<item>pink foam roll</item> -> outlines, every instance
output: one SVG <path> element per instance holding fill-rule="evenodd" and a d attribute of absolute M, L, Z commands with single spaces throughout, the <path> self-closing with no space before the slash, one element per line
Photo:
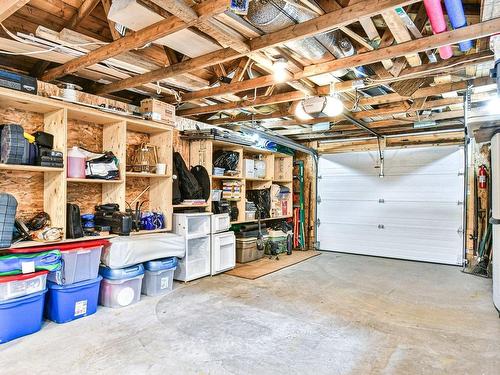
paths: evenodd
<path fill-rule="evenodd" d="M 441 4 L 441 0 L 424 0 L 424 5 L 434 34 L 438 34 L 447 31 L 447 24 L 444 16 L 443 9 Z M 447 45 L 439 48 L 439 54 L 442 59 L 447 59 L 453 56 L 453 52 L 451 46 Z"/>

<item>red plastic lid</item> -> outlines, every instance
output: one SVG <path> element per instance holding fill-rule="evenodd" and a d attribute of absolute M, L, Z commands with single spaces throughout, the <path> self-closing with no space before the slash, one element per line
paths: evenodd
<path fill-rule="evenodd" d="M 32 273 L 27 274 L 23 274 L 7 276 L 0 276 L 0 283 L 4 283 L 8 282 L 25 280 L 39 276 L 44 274 L 48 274 L 50 272 L 45 270 L 44 271 L 40 271 Z"/>
<path fill-rule="evenodd" d="M 55 243 L 33 247 L 9 249 L 5 251 L 6 253 L 21 254 L 40 252 L 52 250 L 68 251 L 83 248 L 82 249 L 108 245 L 110 241 L 103 239 L 97 239 L 95 240 L 82 241 L 74 242 L 66 242 L 62 241 L 59 243 Z"/>

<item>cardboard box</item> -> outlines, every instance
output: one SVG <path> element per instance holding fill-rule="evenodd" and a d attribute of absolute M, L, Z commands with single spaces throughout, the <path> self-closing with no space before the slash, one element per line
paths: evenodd
<path fill-rule="evenodd" d="M 175 108 L 173 105 L 154 99 L 145 99 L 141 101 L 141 112 L 146 119 L 148 119 L 166 124 L 171 126 L 175 126 Z"/>

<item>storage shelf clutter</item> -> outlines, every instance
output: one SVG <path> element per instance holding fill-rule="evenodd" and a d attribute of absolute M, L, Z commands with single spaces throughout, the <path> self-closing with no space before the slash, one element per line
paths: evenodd
<path fill-rule="evenodd" d="M 292 168 L 293 156 L 219 141 L 189 141 L 190 166 L 203 166 L 207 170 L 210 183 L 209 199 L 187 199 L 173 206 L 174 161 L 173 157 L 174 129 L 170 125 L 113 114 L 74 104 L 0 88 L 0 123 L 19 123 L 27 134 L 43 132 L 53 137 L 53 150 L 63 154 L 61 167 L 0 163 L 0 233 L 6 229 L 13 233 L 14 224 L 22 239 L 15 243 L 0 242 L 0 344 L 40 331 L 44 318 L 62 324 L 97 313 L 99 305 L 110 308 L 121 308 L 140 301 L 141 295 L 154 296 L 172 291 L 174 279 L 183 282 L 225 272 L 235 267 L 237 255 L 235 231 L 238 225 L 257 223 L 257 212 L 265 223 L 274 220 L 278 222 L 291 218 L 293 179 Z M 89 163 L 86 150 L 113 156 L 113 177 L 88 176 Z M 32 227 L 39 221 L 58 229 L 62 237 L 35 241 Z M 268 207 L 264 210 L 248 200 L 248 191 L 269 191 Z M 213 168 L 214 157 L 229 151 L 235 163 L 230 170 Z M 134 212 L 151 213 L 152 228 L 147 228 L 140 218 L 134 222 Z M 13 209 L 16 213 L 17 225 L 2 218 Z M 82 221 L 81 234 L 75 235 L 74 217 Z M 226 212 L 219 203 L 224 198 L 232 208 Z M 97 220 L 107 216 L 111 224 L 105 226 Z M 123 230 L 126 220 L 133 230 Z M 15 209 L 8 205 L 17 202 Z"/>

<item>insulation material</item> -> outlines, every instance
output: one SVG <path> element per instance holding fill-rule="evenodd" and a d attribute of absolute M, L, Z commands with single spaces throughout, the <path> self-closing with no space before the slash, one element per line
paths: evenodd
<path fill-rule="evenodd" d="M 114 0 L 111 7 L 108 15 L 109 19 L 132 30 L 137 31 L 165 19 L 158 14 L 140 4 L 135 0 Z M 221 49 L 219 45 L 207 38 L 190 29 L 184 29 L 156 40 L 155 43 L 167 46 L 192 58 L 212 52 Z"/>
<path fill-rule="evenodd" d="M 117 237 L 110 240 L 110 244 L 103 249 L 101 257 L 101 262 L 109 268 L 118 269 L 138 264 L 147 261 L 169 257 L 174 257 L 183 258 L 185 255 L 185 241 L 183 236 L 178 235 L 171 233 L 163 233 L 161 234 L 154 234 L 131 237 Z"/>

